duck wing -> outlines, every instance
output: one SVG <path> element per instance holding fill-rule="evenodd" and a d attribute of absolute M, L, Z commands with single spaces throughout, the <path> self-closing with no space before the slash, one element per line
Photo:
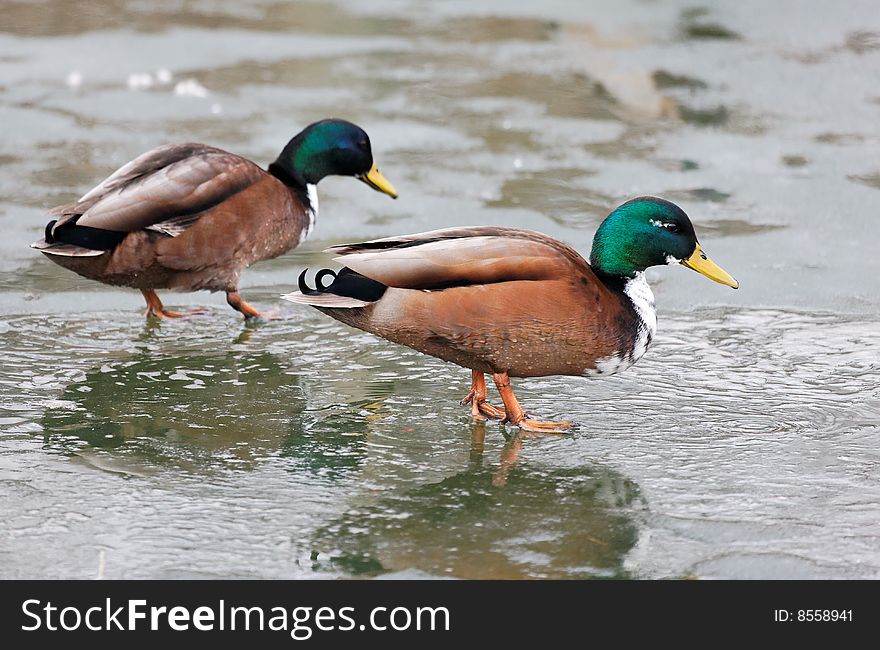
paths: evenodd
<path fill-rule="evenodd" d="M 61 227 L 69 223 L 112 232 L 131 232 L 147 228 L 177 236 L 198 220 L 200 214 L 257 182 L 266 173 L 255 164 L 239 156 L 204 144 L 188 143 L 162 146 L 145 153 L 122 167 L 74 203 L 57 207 L 49 212 L 59 218 L 51 228 L 52 235 Z"/>
<path fill-rule="evenodd" d="M 338 255 L 334 260 L 362 275 L 390 287 L 428 290 L 479 284 L 488 284 L 520 280 L 546 280 L 559 279 L 575 272 L 591 273 L 589 265 L 576 251 L 559 241 L 534 231 L 493 227 L 470 227 L 445 229 L 401 237 L 395 237 L 333 247 L 326 251 Z"/>

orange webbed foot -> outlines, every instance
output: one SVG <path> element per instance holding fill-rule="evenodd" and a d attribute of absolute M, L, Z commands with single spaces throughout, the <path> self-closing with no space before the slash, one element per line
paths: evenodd
<path fill-rule="evenodd" d="M 207 313 L 209 310 L 205 308 L 196 308 L 183 313 L 173 311 L 163 308 L 160 310 L 155 310 L 151 308 L 148 308 L 145 314 L 147 318 L 153 317 L 158 319 L 169 318 L 185 318 L 191 316 L 198 316 Z"/>
<path fill-rule="evenodd" d="M 249 322 L 254 321 L 264 321 L 283 320 L 288 318 L 288 314 L 282 311 L 282 309 L 276 307 L 265 311 L 257 311 L 252 315 L 246 315 L 245 320 Z"/>
<path fill-rule="evenodd" d="M 503 420 L 506 416 L 505 410 L 497 407 L 485 401 L 477 403 L 477 408 L 482 416 L 495 420 Z"/>
<path fill-rule="evenodd" d="M 193 315 L 205 314 L 208 310 L 204 308 L 198 308 L 182 313 L 169 310 L 165 308 L 155 291 L 148 289 L 141 289 L 142 293 L 147 303 L 147 308 L 145 313 L 146 319 L 152 317 L 157 319 L 170 318 L 181 318 Z"/>
<path fill-rule="evenodd" d="M 227 291 L 227 301 L 229 305 L 242 314 L 247 322 L 271 320 L 280 320 L 287 317 L 278 307 L 264 312 L 260 312 L 244 300 L 237 291 Z"/>
<path fill-rule="evenodd" d="M 571 433 L 572 422 L 568 421 L 542 421 L 525 418 L 514 424 L 522 430 L 530 433 L 551 434 L 557 434 L 562 435 Z"/>

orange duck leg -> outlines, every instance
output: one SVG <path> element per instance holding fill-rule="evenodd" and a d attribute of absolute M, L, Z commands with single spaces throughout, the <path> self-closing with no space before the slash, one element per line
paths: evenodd
<path fill-rule="evenodd" d="M 227 302 L 230 306 L 244 315 L 245 319 L 258 318 L 265 317 L 261 313 L 244 300 L 241 296 L 238 291 L 230 291 L 226 293 Z"/>
<path fill-rule="evenodd" d="M 506 413 L 505 422 L 509 422 L 525 431 L 539 433 L 567 434 L 573 422 L 540 421 L 528 419 L 515 396 L 512 390 L 507 372 L 493 374 L 493 378 L 503 401 Z"/>
<path fill-rule="evenodd" d="M 487 402 L 487 391 L 484 373 L 472 369 L 472 386 L 470 391 L 466 397 L 460 402 L 462 405 L 471 404 L 472 417 L 476 420 L 480 421 L 488 418 L 501 420 L 505 418 L 506 414 L 504 409 L 500 409 L 492 405 Z"/>
<path fill-rule="evenodd" d="M 140 289 L 147 303 L 146 318 L 152 316 L 159 319 L 166 318 L 179 318 L 184 316 L 184 314 L 167 310 L 164 307 L 160 299 L 154 290 L 150 289 Z"/>

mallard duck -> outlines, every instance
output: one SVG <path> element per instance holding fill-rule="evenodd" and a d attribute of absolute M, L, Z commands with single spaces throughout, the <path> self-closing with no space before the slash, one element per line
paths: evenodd
<path fill-rule="evenodd" d="M 317 272 L 314 290 L 305 283 L 305 270 L 299 279 L 299 291 L 282 296 L 289 301 L 308 304 L 341 322 L 472 370 L 472 387 L 462 404 L 470 404 L 473 417 L 501 419 L 528 431 L 561 433 L 568 430 L 572 422 L 541 422 L 527 417 L 511 389 L 510 377 L 611 375 L 629 367 L 644 355 L 656 332 L 655 300 L 644 275 L 649 266 L 679 263 L 729 287 L 738 288 L 736 280 L 709 259 L 700 247 L 691 221 L 681 208 L 661 198 L 641 197 L 622 204 L 603 221 L 595 234 L 589 264 L 572 248 L 548 236 L 533 231 L 498 227 L 461 227 L 328 248 L 345 267 L 337 272 L 326 269 Z M 487 403 L 485 373 L 491 373 L 503 402 L 503 409 Z"/>
<path fill-rule="evenodd" d="M 184 315 L 165 309 L 155 289 L 225 291 L 229 305 L 250 319 L 261 315 L 240 296 L 237 287 L 242 270 L 255 262 L 276 257 L 299 245 L 313 230 L 318 211 L 316 184 L 327 175 L 351 175 L 396 199 L 398 194 L 373 163 L 369 136 L 359 127 L 343 120 L 327 119 L 312 124 L 291 139 L 267 170 L 240 156 L 204 144 L 190 143 L 160 146 L 127 163 L 75 202 L 51 209 L 50 214 L 58 217 L 47 224 L 44 238 L 30 245 L 58 264 L 88 278 L 107 284 L 141 289 L 147 304 L 146 317 L 178 317 Z"/>

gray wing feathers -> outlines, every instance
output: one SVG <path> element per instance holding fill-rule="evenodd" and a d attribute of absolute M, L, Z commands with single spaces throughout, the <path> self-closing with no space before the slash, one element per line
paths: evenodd
<path fill-rule="evenodd" d="M 213 147 L 197 143 L 185 143 L 183 144 L 171 144 L 158 147 L 146 152 L 119 168 L 101 183 L 81 197 L 75 205 L 81 205 L 92 204 L 107 194 L 169 165 L 184 159 L 203 153 L 224 152 Z"/>
<path fill-rule="evenodd" d="M 448 228 L 402 236 L 397 236 L 372 240 L 365 242 L 336 245 L 324 250 L 324 252 L 339 254 L 345 254 L 368 250 L 385 250 L 423 244 L 441 239 L 456 239 L 480 236 L 504 236 L 531 235 L 544 236 L 532 231 L 486 226 L 475 226 L 473 227 L 464 227 Z"/>
<path fill-rule="evenodd" d="M 367 277 L 392 287 L 416 289 L 425 289 L 474 284 L 485 284 L 508 281 L 557 279 L 572 272 L 576 259 L 584 262 L 575 252 L 575 259 L 570 255 L 571 249 L 558 242 L 556 247 L 543 240 L 505 236 L 490 236 L 479 234 L 483 229 L 474 229 L 476 236 L 442 239 L 436 239 L 433 233 L 425 233 L 426 243 L 378 250 L 361 250 L 340 255 L 336 261 Z"/>
<path fill-rule="evenodd" d="M 52 213 L 62 215 L 56 227 L 76 217 L 79 225 L 120 232 L 129 232 L 149 228 L 175 236 L 197 221 L 197 215 L 249 186 L 257 180 L 263 172 L 254 164 L 240 157 L 206 145 L 187 144 L 160 147 L 144 154 L 119 169 L 101 184 L 84 195 L 77 203 L 55 208 Z"/>
<path fill-rule="evenodd" d="M 201 212 L 189 215 L 183 215 L 162 221 L 156 224 L 148 226 L 144 229 L 160 232 L 170 236 L 175 237 L 183 233 L 201 217 Z"/>

